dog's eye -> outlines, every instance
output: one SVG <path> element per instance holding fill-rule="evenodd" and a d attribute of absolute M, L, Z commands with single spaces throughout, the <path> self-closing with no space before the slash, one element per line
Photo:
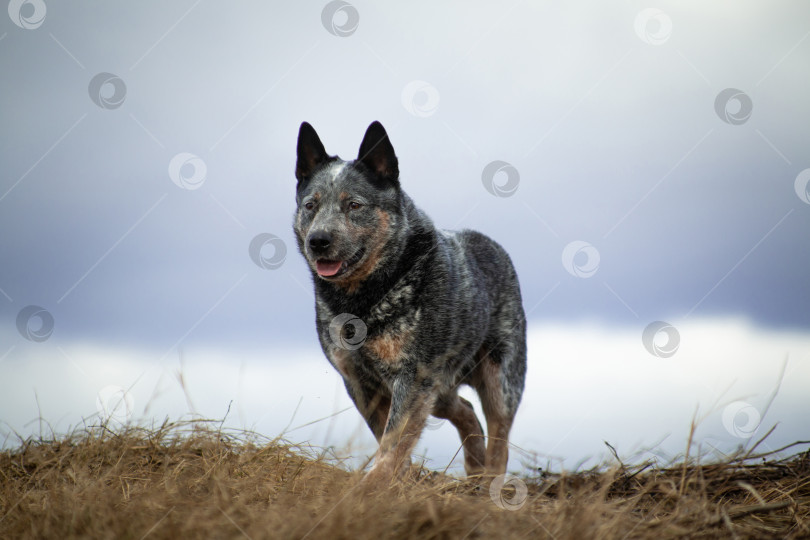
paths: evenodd
<path fill-rule="evenodd" d="M 309 201 L 304 204 L 304 208 L 307 210 L 311 210 L 313 209 L 315 205 L 313 201 Z"/>
<path fill-rule="evenodd" d="M 349 204 L 349 209 L 352 210 L 356 210 L 362 207 L 363 206 L 359 203 L 355 201 L 351 201 Z"/>

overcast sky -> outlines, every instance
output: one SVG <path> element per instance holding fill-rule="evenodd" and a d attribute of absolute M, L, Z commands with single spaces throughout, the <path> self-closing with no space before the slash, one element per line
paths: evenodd
<path fill-rule="evenodd" d="M 478 228 L 505 246 L 517 267 L 530 324 L 622 326 L 644 355 L 642 332 L 659 319 L 682 329 L 692 321 L 730 318 L 764 331 L 810 333 L 810 171 L 810 69 L 810 9 L 806 2 L 521 2 L 371 3 L 198 1 L 117 3 L 12 0 L 0 23 L 0 384 L 35 389 L 41 381 L 25 379 L 21 365 L 32 357 L 57 360 L 86 345 L 165 361 L 183 347 L 263 351 L 278 364 L 277 350 L 317 350 L 311 280 L 293 240 L 295 142 L 300 121 L 312 122 L 329 152 L 353 160 L 369 122 L 382 121 L 399 157 L 402 186 L 441 228 Z M 286 250 L 264 249 L 274 268 L 261 268 L 248 253 L 252 239 L 265 232 L 277 236 Z M 502 161 L 502 172 L 489 179 L 482 176 L 491 162 Z"/>

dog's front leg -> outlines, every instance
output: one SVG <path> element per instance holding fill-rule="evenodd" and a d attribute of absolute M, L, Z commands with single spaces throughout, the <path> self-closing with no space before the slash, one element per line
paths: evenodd
<path fill-rule="evenodd" d="M 429 379 L 416 377 L 412 374 L 402 374 L 394 381 L 388 418 L 375 459 L 375 463 L 364 479 L 365 484 L 376 486 L 387 485 L 405 467 L 410 463 L 410 455 L 423 430 L 428 416 L 433 407 L 436 397 Z"/>
<path fill-rule="evenodd" d="M 390 398 L 379 392 L 369 388 L 369 386 L 360 381 L 344 378 L 344 384 L 350 397 L 361 414 L 377 440 L 378 444 L 381 441 L 387 421 L 391 402 Z"/>

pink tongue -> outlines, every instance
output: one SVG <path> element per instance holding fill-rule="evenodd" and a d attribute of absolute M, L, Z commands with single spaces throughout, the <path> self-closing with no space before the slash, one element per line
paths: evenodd
<path fill-rule="evenodd" d="M 316 261 L 316 266 L 318 274 L 322 276 L 332 276 L 336 274 L 340 269 L 343 261 L 320 261 Z"/>

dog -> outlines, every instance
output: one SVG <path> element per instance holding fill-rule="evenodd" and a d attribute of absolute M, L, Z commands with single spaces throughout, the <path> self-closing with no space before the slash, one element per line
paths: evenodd
<path fill-rule="evenodd" d="M 477 231 L 440 231 L 400 187 L 398 160 L 384 127 L 376 121 L 369 125 L 355 161 L 347 161 L 328 155 L 314 128 L 307 121 L 301 124 L 297 141 L 295 235 L 298 248 L 309 266 L 314 282 L 317 332 L 324 354 L 342 377 L 348 393 L 379 443 L 373 464 L 363 481 L 376 484 L 397 479 L 410 464 L 410 456 L 430 415 L 447 420 L 458 430 L 464 451 L 464 467 L 468 476 L 505 474 L 508 458 L 508 438 L 524 387 L 526 367 L 526 341 L 525 318 L 517 275 L 509 256 L 499 244 Z M 477 390 L 486 419 L 488 437 L 485 447 L 483 430 L 470 402 L 456 394 L 461 383 Z"/>

